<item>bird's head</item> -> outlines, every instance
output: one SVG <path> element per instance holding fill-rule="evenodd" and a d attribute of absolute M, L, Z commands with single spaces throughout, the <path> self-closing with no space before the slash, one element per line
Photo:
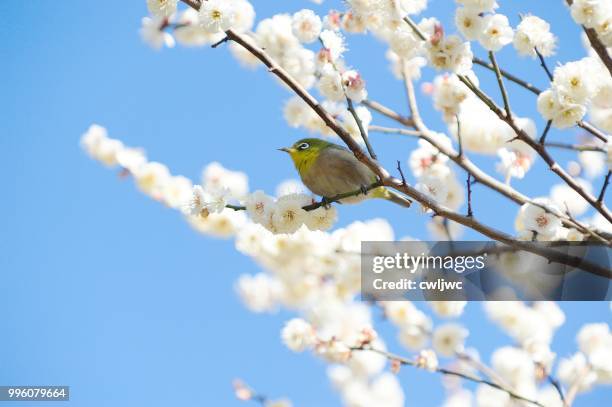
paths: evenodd
<path fill-rule="evenodd" d="M 334 144 L 318 138 L 306 138 L 297 141 L 290 147 L 279 148 L 279 150 L 289 153 L 296 167 L 300 173 L 303 171 L 307 171 L 310 165 L 312 165 L 321 152 L 323 150 Z"/>

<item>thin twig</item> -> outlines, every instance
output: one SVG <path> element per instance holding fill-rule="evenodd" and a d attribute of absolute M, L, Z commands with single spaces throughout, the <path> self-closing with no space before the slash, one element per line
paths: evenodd
<path fill-rule="evenodd" d="M 220 45 L 228 41 L 230 37 L 224 36 L 222 39 L 216 42 L 211 45 L 212 48 L 216 48 Z"/>
<path fill-rule="evenodd" d="M 501 92 L 507 117 L 510 118 L 512 117 L 510 105 L 509 100 L 503 81 L 502 76 L 493 51 L 489 51 L 489 57 L 494 68 L 499 87 Z"/>
<path fill-rule="evenodd" d="M 528 90 L 536 95 L 538 95 L 543 91 L 530 83 L 500 68 L 500 72 L 502 76 L 511 81 Z M 605 142 L 607 141 L 608 137 L 601 131 L 588 122 L 583 120 L 576 122 L 577 126 L 582 128 L 596 137 Z M 478 58 L 473 58 L 473 62 L 478 65 L 482 66 L 494 72 L 496 71 L 493 65 L 485 61 Z"/>
<path fill-rule="evenodd" d="M 553 81 L 553 76 L 547 65 L 543 56 L 537 48 L 536 46 L 534 49 L 534 50 L 539 59 L 541 67 L 544 69 L 550 81 Z"/>
<path fill-rule="evenodd" d="M 467 187 L 467 199 L 468 211 L 467 216 L 471 218 L 472 216 L 473 218 L 472 203 L 472 191 L 471 187 L 472 185 L 471 178 L 472 174 L 468 172 L 467 183 L 466 181 Z"/>
<path fill-rule="evenodd" d="M 612 172 L 612 171 L 608 171 L 608 172 L 604 180 L 604 182 L 598 197 L 597 202 L 600 204 L 602 204 L 610 179 Z"/>
<path fill-rule="evenodd" d="M 461 156 L 452 148 L 442 143 L 426 128 L 422 122 L 419 122 L 419 126 L 423 131 L 384 127 L 380 126 L 370 126 L 371 132 L 393 133 L 418 137 L 425 140 L 438 149 L 441 153 L 448 157 L 467 172 L 472 174 L 473 182 L 479 182 L 515 202 L 521 205 L 528 203 L 540 207 L 548 212 L 553 214 L 561 219 L 566 226 L 575 228 L 583 233 L 591 236 L 602 243 L 609 244 L 612 236 L 601 231 L 595 231 L 583 224 L 575 220 L 570 219 L 567 215 L 557 209 L 533 200 L 511 187 L 511 186 L 499 181 L 485 172 L 468 159 L 466 155 Z M 390 109 L 378 103 L 375 104 L 384 108 L 376 111 L 392 119 L 398 115 Z"/>
<path fill-rule="evenodd" d="M 397 162 L 397 169 L 400 175 L 402 181 L 402 185 L 406 185 L 406 180 L 403 172 L 401 167 L 401 163 L 398 159 Z"/>
<path fill-rule="evenodd" d="M 434 371 L 441 374 L 455 376 L 475 383 L 484 384 L 502 391 L 506 393 L 514 399 L 521 400 L 541 407 L 545 407 L 539 402 L 520 395 L 516 393 L 512 390 L 502 385 L 489 380 L 474 376 L 458 371 L 451 370 L 446 368 L 438 367 Z M 403 365 L 418 367 L 417 361 L 383 350 L 366 346 L 354 347 L 350 350 L 357 351 L 371 351 L 379 354 L 385 357 L 389 360 L 394 360 Z"/>
<path fill-rule="evenodd" d="M 508 116 L 483 92 L 468 81 L 465 77 L 458 75 L 459 79 L 498 116 L 501 120 L 505 122 L 512 128 L 516 135 L 516 138 L 524 142 L 537 152 L 539 156 L 543 159 L 550 169 L 553 172 L 582 197 L 612 224 L 612 214 L 606 206 L 601 202 L 597 202 L 596 198 L 586 190 L 554 160 L 546 150 L 544 146 L 533 140 L 524 130 L 519 127 L 512 118 Z"/>
<path fill-rule="evenodd" d="M 595 146 L 585 145 L 578 145 L 570 144 L 555 142 L 547 142 L 543 145 L 546 147 L 558 148 L 563 149 L 578 151 L 578 152 L 589 151 L 600 152 L 604 153 L 606 152 L 604 148 Z"/>
<path fill-rule="evenodd" d="M 362 162 L 375 173 L 383 185 L 396 190 L 414 199 L 424 207 L 430 208 L 437 215 L 447 218 L 474 230 L 490 238 L 547 258 L 551 262 L 556 262 L 577 267 L 581 265 L 582 259 L 575 256 L 565 256 L 553 250 L 535 247 L 527 242 L 518 240 L 507 234 L 472 218 L 460 214 L 442 205 L 432 198 L 408 184 L 404 185 L 400 179 L 394 177 L 375 160 L 365 154 L 357 142 L 351 136 L 318 102 L 309 92 L 305 89 L 273 59 L 262 49 L 251 41 L 244 38 L 239 34 L 230 29 L 225 32 L 229 39 L 239 44 L 268 67 L 269 72 L 273 73 L 311 107 L 316 114 L 342 139 L 358 160 Z M 587 271 L 607 277 L 611 272 L 607 269 L 596 265 Z"/>
<path fill-rule="evenodd" d="M 559 395 L 560 398 L 563 404 L 565 404 L 565 395 L 562 387 L 560 382 L 550 374 L 547 374 L 547 379 L 549 383 L 553 386 Z"/>
<path fill-rule="evenodd" d="M 360 103 L 366 106 L 373 110 L 378 112 L 408 127 L 414 127 L 414 123 L 412 118 L 407 117 L 403 116 L 396 112 L 386 107 L 375 101 L 371 100 L 365 100 Z"/>
<path fill-rule="evenodd" d="M 353 102 L 347 95 L 346 99 L 349 112 L 350 112 L 357 124 L 359 131 L 369 153 L 372 159 L 377 160 L 377 157 L 372 147 L 370 142 L 366 131 L 363 126 L 363 124 L 356 111 L 353 104 Z"/>
<path fill-rule="evenodd" d="M 612 58 L 609 54 L 606 46 L 601 42 L 595 29 L 582 26 L 583 29 L 586 34 L 591 45 L 599 57 L 612 76 Z M 573 0 L 566 0 L 567 4 L 571 7 L 573 3 Z"/>
<path fill-rule="evenodd" d="M 591 371 L 591 366 L 587 365 L 578 374 L 569 388 L 565 397 L 565 401 L 564 406 L 569 407 L 573 405 L 574 400 L 577 395 L 584 380 L 588 375 Z"/>
<path fill-rule="evenodd" d="M 370 125 L 368 128 L 370 132 L 374 132 L 392 134 L 412 135 L 418 137 L 419 137 L 421 133 L 419 131 L 415 130 L 404 129 L 399 129 L 381 126 L 375 125 Z M 401 130 L 401 133 L 397 131 L 397 130 Z"/>
<path fill-rule="evenodd" d="M 507 79 L 517 84 L 535 94 L 538 95 L 543 91 L 528 82 L 500 68 L 500 73 Z M 482 66 L 492 71 L 496 71 L 493 65 L 481 59 L 477 58 L 473 58 L 473 62 L 478 65 Z"/>
<path fill-rule="evenodd" d="M 311 211 L 330 204 L 341 201 L 343 199 L 360 195 L 382 186 L 382 183 L 377 181 L 361 189 L 335 195 L 331 197 L 324 197 L 319 201 L 313 203 L 302 207 L 306 211 Z M 230 204 L 226 204 L 226 208 L 232 209 L 236 211 L 246 210 L 246 206 L 234 205 Z"/>
<path fill-rule="evenodd" d="M 541 137 L 540 136 L 539 143 L 542 145 L 544 145 L 546 137 L 550 129 L 552 124 L 552 120 L 548 120 L 546 125 Z"/>
<path fill-rule="evenodd" d="M 411 27 L 411 28 L 419 38 L 423 41 L 427 41 L 427 37 L 414 21 L 407 15 L 402 19 Z"/>
<path fill-rule="evenodd" d="M 457 114 L 455 117 L 456 119 L 457 125 L 457 129 L 458 149 L 458 155 L 459 157 L 463 156 L 463 147 L 461 135 L 461 126 L 460 122 L 459 117 Z"/>

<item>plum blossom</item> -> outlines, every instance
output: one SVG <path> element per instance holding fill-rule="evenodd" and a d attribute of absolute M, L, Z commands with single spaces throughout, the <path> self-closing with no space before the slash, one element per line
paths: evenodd
<path fill-rule="evenodd" d="M 210 0 L 202 2 L 199 13 L 200 24 L 206 32 L 215 34 L 214 33 L 225 31 L 231 27 L 233 23 L 235 10 L 234 4 L 223 0 Z"/>
<path fill-rule="evenodd" d="M 478 39 L 481 45 L 486 49 L 490 51 L 498 51 L 506 45 L 512 42 L 513 38 L 513 31 L 509 24 L 508 19 L 505 15 L 499 14 L 496 14 L 484 17 L 484 28 Z"/>
<path fill-rule="evenodd" d="M 174 47 L 175 43 L 174 38 L 168 33 L 164 31 L 164 27 L 167 23 L 167 18 L 155 16 L 153 17 L 143 17 L 140 32 L 141 37 L 145 43 L 149 45 L 152 48 L 158 50 L 165 46 L 169 48 Z"/>
<path fill-rule="evenodd" d="M 303 43 L 311 43 L 317 40 L 322 29 L 322 22 L 319 16 L 315 14 L 312 10 L 304 9 L 295 13 L 292 18 L 292 29 L 295 36 Z"/>
<path fill-rule="evenodd" d="M 554 51 L 556 40 L 555 36 L 550 31 L 550 25 L 544 20 L 536 16 L 528 15 L 521 22 L 517 27 L 513 42 L 514 46 L 521 55 L 536 56 L 536 49 L 543 57 L 551 56 Z"/>
<path fill-rule="evenodd" d="M 289 349 L 295 352 L 302 352 L 315 344 L 315 333 L 313 328 L 309 323 L 302 319 L 298 318 L 295 318 L 288 321 L 283 328 L 281 335 L 283 342 Z"/>

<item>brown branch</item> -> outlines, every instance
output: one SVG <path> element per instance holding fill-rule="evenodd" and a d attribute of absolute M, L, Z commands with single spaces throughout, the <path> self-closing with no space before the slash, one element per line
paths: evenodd
<path fill-rule="evenodd" d="M 311 211 L 330 204 L 341 201 L 343 199 L 360 195 L 368 192 L 383 185 L 379 182 L 375 182 L 367 186 L 364 186 L 364 188 L 335 195 L 331 197 L 324 197 L 319 201 L 313 203 L 302 207 L 303 210 L 307 211 Z M 237 211 L 246 210 L 246 206 L 228 204 L 224 207 Z"/>
<path fill-rule="evenodd" d="M 534 50 L 540 62 L 541 67 L 543 68 L 547 76 L 552 83 L 553 80 L 553 76 L 547 65 L 545 60 L 543 56 L 540 52 L 536 47 Z"/>
<path fill-rule="evenodd" d="M 472 203 L 472 186 L 471 173 L 468 172 L 468 175 L 466 183 L 467 185 L 467 201 L 468 209 L 467 216 L 471 218 L 472 216 L 473 218 Z"/>
<path fill-rule="evenodd" d="M 605 45 L 601 41 L 598 36 L 596 31 L 592 28 L 587 28 L 582 25 L 582 27 L 587 36 L 592 47 L 595 51 L 612 76 L 612 59 L 609 54 Z M 571 7 L 573 3 L 573 0 L 566 0 L 566 3 Z"/>
<path fill-rule="evenodd" d="M 512 82 L 528 90 L 536 95 L 538 95 L 543 91 L 530 83 L 500 68 L 501 75 Z M 581 128 L 590 133 L 594 136 L 605 142 L 607 141 L 608 137 L 601 131 L 588 122 L 581 119 L 576 125 Z M 491 64 L 485 61 L 478 58 L 473 58 L 474 63 L 495 72 L 495 67 Z"/>
<path fill-rule="evenodd" d="M 606 176 L 602 187 L 598 197 L 597 202 L 602 203 L 609 183 L 612 172 L 612 171 L 608 171 L 607 175 Z"/>
<path fill-rule="evenodd" d="M 587 364 L 583 369 L 578 375 L 578 377 L 574 380 L 573 384 L 569 388 L 566 395 L 565 400 L 564 406 L 569 407 L 573 405 L 574 400 L 577 395 L 584 380 L 588 375 L 591 371 L 591 366 Z"/>
<path fill-rule="evenodd" d="M 550 129 L 552 124 L 552 120 L 548 120 L 547 122 L 544 130 L 541 137 L 540 136 L 539 143 L 542 145 L 546 144 L 545 143 L 546 137 Z"/>
<path fill-rule="evenodd" d="M 547 151 L 544 146 L 540 144 L 527 135 L 523 129 L 519 128 L 513 119 L 509 117 L 498 107 L 494 103 L 486 94 L 476 87 L 463 76 L 458 75 L 459 79 L 498 116 L 499 119 L 505 122 L 512 128 L 516 135 L 516 138 L 522 141 L 531 147 L 543 159 L 550 169 L 553 172 L 582 197 L 608 220 L 612 224 L 612 214 L 602 202 L 598 202 L 596 198 L 586 190 L 557 163 Z"/>
<path fill-rule="evenodd" d="M 455 150 L 440 142 L 434 137 L 433 133 L 420 122 L 419 126 L 425 131 L 413 130 L 375 126 L 369 127 L 372 132 L 407 135 L 422 138 L 438 149 L 442 153 L 470 174 L 474 180 L 501 194 L 517 204 L 522 205 L 527 203 L 538 206 L 560 218 L 566 226 L 573 227 L 586 234 L 603 243 L 610 244 L 610 239 L 612 239 L 612 235 L 608 236 L 604 233 L 599 231 L 593 231 L 585 225 L 569 217 L 561 211 L 534 201 L 508 185 L 496 179 L 485 172 L 477 166 L 465 155 L 460 155 Z M 393 112 L 385 106 L 381 111 L 393 113 L 386 117 L 393 118 L 397 116 L 397 113 Z"/>
<path fill-rule="evenodd" d="M 583 145 L 578 145 L 570 144 L 555 142 L 547 142 L 543 145 L 546 147 L 557 148 L 577 151 L 579 152 L 590 151 L 606 153 L 605 152 L 604 148 L 595 146 Z"/>
<path fill-rule="evenodd" d="M 541 90 L 530 83 L 500 68 L 500 74 L 507 79 L 517 84 L 535 94 L 538 95 L 543 91 Z M 481 59 L 475 57 L 473 59 L 473 63 L 484 67 L 492 71 L 496 71 L 493 65 Z"/>
<path fill-rule="evenodd" d="M 356 111 L 354 107 L 353 102 L 348 96 L 346 96 L 347 106 L 349 111 L 353 117 L 356 122 L 361 136 L 372 159 L 377 160 L 377 157 L 372 147 L 367 134 L 363 126 L 363 124 Z"/>
<path fill-rule="evenodd" d="M 411 118 L 403 116 L 396 112 L 386 107 L 375 101 L 371 100 L 363 100 L 362 104 L 377 112 L 398 122 L 408 127 L 414 127 L 414 122 Z"/>
<path fill-rule="evenodd" d="M 502 76 L 493 51 L 489 51 L 489 57 L 496 73 L 496 77 L 500 91 L 501 92 L 507 117 L 511 119 L 512 115 L 509 100 L 503 81 Z"/>
<path fill-rule="evenodd" d="M 472 382 L 486 385 L 497 389 L 506 393 L 512 398 L 530 403 L 540 407 L 544 407 L 545 406 L 535 400 L 533 400 L 515 393 L 513 390 L 493 381 L 474 376 L 458 371 L 451 370 L 446 368 L 437 367 L 434 371 L 440 374 L 458 377 Z M 418 367 L 417 361 L 380 349 L 371 347 L 368 345 L 362 345 L 364 346 L 350 348 L 354 351 L 369 351 L 377 353 L 385 357 L 392 362 L 394 360 L 403 365 Z"/>
<path fill-rule="evenodd" d="M 477 220 L 460 214 L 440 204 L 431 197 L 404 183 L 399 179 L 392 176 L 376 161 L 366 155 L 355 140 L 349 134 L 318 102 L 315 98 L 262 49 L 251 41 L 247 40 L 237 33 L 230 29 L 225 32 L 229 39 L 239 44 L 261 61 L 268 67 L 268 71 L 274 74 L 308 104 L 319 117 L 342 139 L 358 160 L 362 162 L 377 175 L 382 185 L 397 190 L 414 199 L 424 207 L 431 209 L 435 215 L 447 218 L 474 230 L 489 238 L 544 257 L 551 262 L 556 262 L 576 267 L 580 266 L 582 262 L 580 258 L 573 256 L 565 256 L 555 251 L 535 247 L 527 242 L 517 240 L 509 235 Z M 609 270 L 596 266 L 591 272 L 598 275 L 608 276 Z M 420 119 L 413 108 L 413 120 Z"/>

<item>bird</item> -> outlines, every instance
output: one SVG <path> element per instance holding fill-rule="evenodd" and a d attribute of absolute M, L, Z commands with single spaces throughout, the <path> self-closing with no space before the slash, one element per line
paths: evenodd
<path fill-rule="evenodd" d="M 405 207 L 410 207 L 412 201 L 398 193 L 382 186 L 367 191 L 367 188 L 378 180 L 376 174 L 368 167 L 356 158 L 354 154 L 345 147 L 317 138 L 305 138 L 297 141 L 290 147 L 285 147 L 277 149 L 289 154 L 304 185 L 313 193 L 322 197 L 324 201 L 341 194 L 362 190 L 363 194 L 340 199 L 339 203 L 356 203 L 368 198 L 378 198 L 388 200 Z"/>

